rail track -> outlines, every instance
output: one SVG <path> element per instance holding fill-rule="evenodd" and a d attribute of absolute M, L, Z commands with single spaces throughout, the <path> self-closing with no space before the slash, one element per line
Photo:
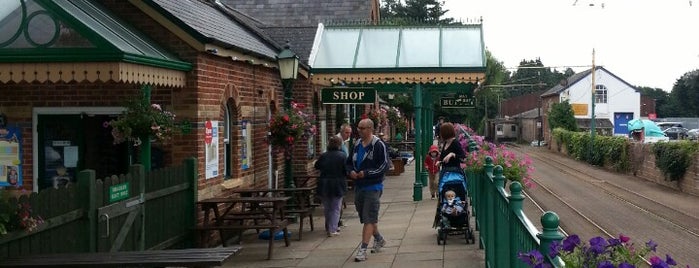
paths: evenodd
<path fill-rule="evenodd" d="M 699 241 L 699 215 L 696 210 L 692 211 L 686 211 L 667 204 L 656 197 L 632 190 L 611 180 L 600 179 L 594 175 L 604 171 L 570 163 L 558 159 L 551 154 L 526 151 L 514 145 L 513 150 L 519 153 L 527 153 L 535 162 L 539 166 L 560 174 L 565 174 L 565 180 L 572 180 L 579 185 L 583 185 L 591 190 L 604 194 L 619 202 L 620 205 L 642 214 L 645 220 L 650 219 L 691 241 Z M 618 223 L 610 224 L 610 220 L 605 217 L 600 218 L 597 212 L 581 205 L 580 200 L 567 196 L 558 183 L 547 182 L 542 179 L 533 179 L 537 186 L 536 194 L 524 193 L 529 201 L 541 212 L 549 209 L 566 215 L 561 217 L 561 232 L 568 236 L 571 228 L 580 235 L 615 237 L 614 229 L 618 230 L 625 225 L 621 216 Z M 691 255 L 691 250 L 682 256 L 699 262 L 696 256 Z M 600 205 L 601 210 L 606 209 Z M 698 263 L 686 263 L 695 265 Z"/>

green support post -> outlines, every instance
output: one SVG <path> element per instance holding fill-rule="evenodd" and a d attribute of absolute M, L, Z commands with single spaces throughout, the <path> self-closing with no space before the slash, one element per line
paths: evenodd
<path fill-rule="evenodd" d="M 469 154 L 471 152 L 475 152 L 477 149 L 477 145 L 475 141 L 474 140 L 470 140 L 468 143 L 468 150 Z"/>
<path fill-rule="evenodd" d="M 145 135 L 138 138 L 141 140 L 139 159 L 145 170 L 151 171 L 151 143 L 149 135 Z M 150 85 L 144 85 L 142 88 L 142 97 L 144 102 L 150 103 L 151 99 L 151 89 Z"/>
<path fill-rule="evenodd" d="M 432 144 L 432 140 L 430 137 L 432 136 L 430 131 L 425 131 L 421 137 L 422 145 L 419 151 L 416 150 L 416 154 L 423 156 L 426 156 L 428 148 Z M 425 130 L 431 129 L 431 121 L 428 115 L 428 108 L 423 107 L 422 111 L 423 115 L 423 120 L 422 129 Z M 420 176 L 423 187 L 426 187 L 428 184 L 428 177 L 429 175 L 426 169 L 422 165 L 418 165 L 420 166 Z M 422 102 L 432 105 L 428 94 L 423 94 L 427 101 Z M 421 161 L 417 163 L 422 163 Z"/>
<path fill-rule="evenodd" d="M 495 264 L 495 267 L 506 267 L 505 260 L 509 260 L 509 246 L 506 242 L 510 238 L 508 223 L 502 216 L 499 216 L 502 212 L 498 211 L 500 207 L 494 202 L 492 203 L 491 213 L 498 216 L 494 216 L 493 220 L 494 224 L 492 231 L 490 234 L 493 239 L 488 241 L 493 243 L 494 252 L 494 256 L 493 260 Z M 499 165 L 494 167 L 494 175 L 493 182 L 495 186 L 495 189 L 500 189 L 504 187 L 505 180 L 503 167 Z"/>
<path fill-rule="evenodd" d="M 516 215 L 522 215 L 526 214 L 522 211 L 524 196 L 522 193 L 522 186 L 519 182 L 515 181 L 509 186 L 511 195 L 507 197 L 509 201 L 511 211 Z M 509 246 L 510 244 L 509 250 L 510 254 L 517 254 L 519 249 L 518 247 L 519 243 L 519 239 L 514 235 L 509 235 Z M 510 234 L 517 234 L 520 225 L 511 222 L 508 226 Z M 509 267 L 517 267 L 521 262 L 518 258 L 507 258 L 510 260 Z"/>
<path fill-rule="evenodd" d="M 86 225 L 84 229 L 87 233 L 88 252 L 97 252 L 97 241 L 99 237 L 97 227 L 98 223 L 97 208 L 96 183 L 96 174 L 95 170 L 87 169 L 79 172 L 77 175 L 78 185 L 77 183 L 78 194 L 80 197 L 80 202 L 83 206 L 85 211 L 86 219 L 85 223 Z"/>
<path fill-rule="evenodd" d="M 416 140 L 414 153 L 415 163 L 415 179 L 413 193 L 413 201 L 422 201 L 422 188 L 423 186 L 421 177 L 422 175 L 422 164 L 424 160 L 424 155 L 419 154 L 423 151 L 422 148 L 422 143 L 423 135 L 424 125 L 422 115 L 422 109 L 423 103 L 422 96 L 422 92 L 420 84 L 416 84 L 414 88 L 414 92 L 415 120 L 415 140 Z"/>
<path fill-rule="evenodd" d="M 556 213 L 551 211 L 547 211 L 542 215 L 540 220 L 542 225 L 542 232 L 536 235 L 540 240 L 539 252 L 541 252 L 543 256 L 548 256 L 549 250 L 550 245 L 555 241 L 561 241 L 565 236 L 558 231 L 559 223 L 559 217 Z"/>

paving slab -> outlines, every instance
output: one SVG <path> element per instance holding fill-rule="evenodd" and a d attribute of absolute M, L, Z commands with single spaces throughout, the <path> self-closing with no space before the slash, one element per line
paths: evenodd
<path fill-rule="evenodd" d="M 268 241 L 259 239 L 254 231 L 243 233 L 241 244 L 243 249 L 222 267 L 349 267 L 404 268 L 417 267 L 484 267 L 484 251 L 474 244 L 467 244 L 463 235 L 449 236 L 446 245 L 437 245 L 437 230 L 432 227 L 437 206 L 436 200 L 429 200 L 429 188 L 423 187 L 422 201 L 413 201 L 414 163 L 406 166 L 405 172 L 397 176 L 386 177 L 379 222 L 379 230 L 387 240 L 387 246 L 379 253 L 369 253 L 367 261 L 355 262 L 356 249 L 361 239 L 362 226 L 359 222 L 351 194 L 346 203 L 342 218 L 346 225 L 338 236 L 327 237 L 324 227 L 324 219 L 321 208 L 316 209 L 314 217 L 315 230 L 311 231 L 306 222 L 302 241 L 298 241 L 298 224 L 291 224 L 288 229 L 293 232 L 290 247 L 285 247 L 282 240 L 275 241 L 274 254 L 272 260 L 266 260 Z"/>

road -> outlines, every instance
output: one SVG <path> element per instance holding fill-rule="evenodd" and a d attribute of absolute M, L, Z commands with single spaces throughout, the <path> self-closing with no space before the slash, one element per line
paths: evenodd
<path fill-rule="evenodd" d="M 657 242 L 658 246 L 656 255 L 665 258 L 665 254 L 669 254 L 679 263 L 678 267 L 690 266 L 695 267 L 699 266 L 699 207 L 699 197 L 687 194 L 635 177 L 607 171 L 547 150 L 546 148 L 524 147 L 510 147 L 514 152 L 531 156 L 535 170 L 534 176 L 537 186 L 526 190 L 526 194 L 534 200 L 525 200 L 525 210 L 530 219 L 541 227 L 539 217 L 543 211 L 555 211 L 561 219 L 560 225 L 563 232 L 569 234 L 578 234 L 584 242 L 595 236 L 609 237 L 623 234 L 631 238 L 636 244 L 641 245 L 650 240 Z"/>

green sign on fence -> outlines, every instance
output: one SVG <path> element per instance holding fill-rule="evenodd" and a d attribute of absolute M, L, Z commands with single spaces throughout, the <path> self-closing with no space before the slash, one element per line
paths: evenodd
<path fill-rule="evenodd" d="M 125 199 L 129 197 L 129 182 L 119 184 L 115 185 L 109 187 L 109 202 L 113 202 Z"/>

